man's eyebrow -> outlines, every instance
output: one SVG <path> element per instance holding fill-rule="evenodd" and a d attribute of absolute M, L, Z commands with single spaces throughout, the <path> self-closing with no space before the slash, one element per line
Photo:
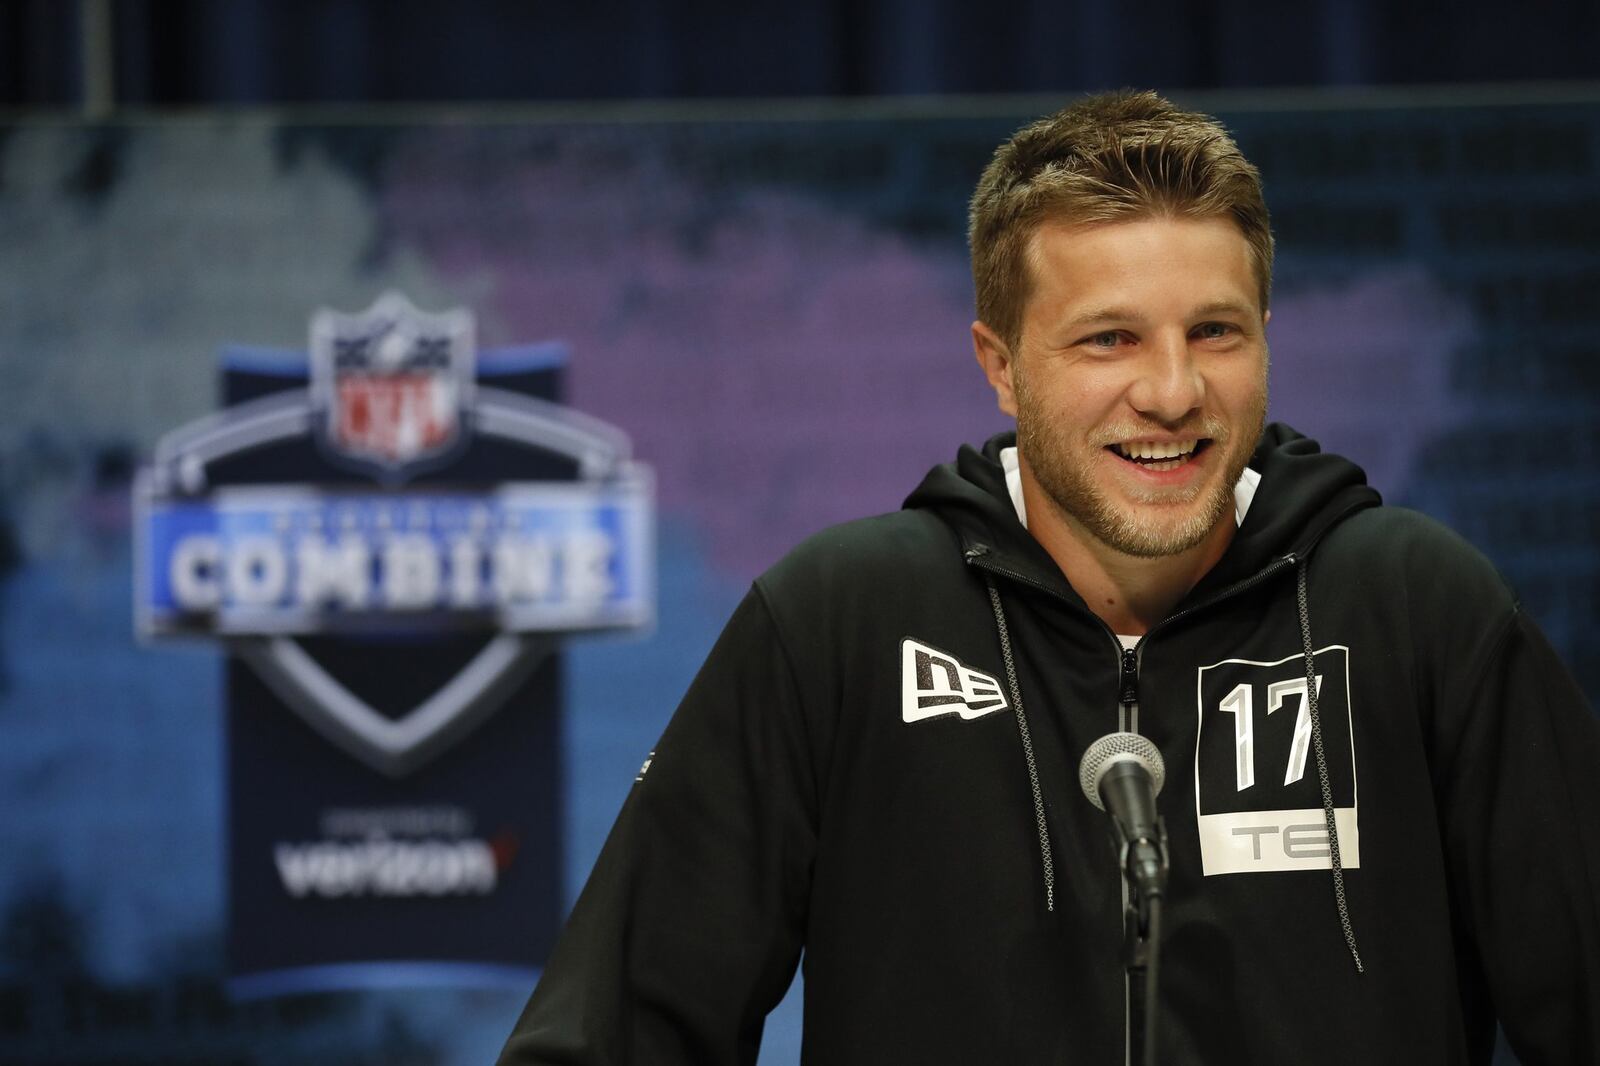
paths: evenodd
<path fill-rule="evenodd" d="M 1063 324 L 1068 327 L 1076 328 L 1109 321 L 1142 321 L 1142 316 L 1130 309 L 1113 306 L 1092 308 L 1075 315 Z"/>
<path fill-rule="evenodd" d="M 1063 325 L 1069 328 L 1079 328 L 1109 321 L 1143 322 L 1143 315 L 1129 308 L 1109 305 L 1085 310 L 1071 317 Z M 1190 318 L 1201 318 L 1212 315 L 1225 314 L 1252 315 L 1256 312 L 1249 303 L 1228 299 L 1210 301 L 1196 307 L 1190 312 Z"/>
<path fill-rule="evenodd" d="M 1232 300 L 1219 300 L 1200 305 L 1191 312 L 1191 317 L 1202 317 L 1210 315 L 1231 313 L 1245 315 L 1252 315 L 1256 312 L 1253 307 L 1247 304 Z"/>

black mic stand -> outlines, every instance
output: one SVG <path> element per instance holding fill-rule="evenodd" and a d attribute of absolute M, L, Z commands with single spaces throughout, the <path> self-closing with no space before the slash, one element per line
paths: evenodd
<path fill-rule="evenodd" d="M 1120 850 L 1120 866 L 1127 903 L 1124 919 L 1126 972 L 1129 985 L 1129 1042 L 1137 1041 L 1130 1050 L 1130 1061 L 1149 1066 L 1156 1066 L 1157 996 L 1162 911 L 1168 867 L 1168 846 L 1164 819 L 1157 819 L 1157 840 L 1128 841 L 1119 823 L 1113 819 Z M 1143 879 L 1130 874 L 1137 867 L 1150 872 L 1152 861 L 1159 873 L 1149 886 L 1140 886 Z"/>

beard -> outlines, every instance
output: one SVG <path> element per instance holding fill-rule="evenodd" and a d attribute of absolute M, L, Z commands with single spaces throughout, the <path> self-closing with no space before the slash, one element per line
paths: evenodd
<path fill-rule="evenodd" d="M 1053 507 L 1070 522 L 1117 552 L 1144 559 L 1178 555 L 1201 544 L 1231 512 L 1235 504 L 1234 489 L 1264 428 L 1266 403 L 1264 387 L 1255 403 L 1241 414 L 1237 434 L 1215 415 L 1196 419 L 1193 424 L 1175 428 L 1184 434 L 1209 439 L 1214 462 L 1220 462 L 1221 476 L 1179 489 L 1120 488 L 1127 501 L 1111 499 L 1106 484 L 1095 481 L 1094 468 L 1106 443 L 1141 439 L 1152 435 L 1150 426 L 1098 426 L 1094 433 L 1103 443 L 1069 441 L 1067 431 L 1032 399 L 1022 374 L 1015 379 L 1018 447 L 1034 478 Z M 1175 427 L 1162 427 L 1163 435 Z"/>

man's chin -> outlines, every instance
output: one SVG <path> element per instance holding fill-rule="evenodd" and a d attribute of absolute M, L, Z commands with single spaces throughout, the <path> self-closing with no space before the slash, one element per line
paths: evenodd
<path fill-rule="evenodd" d="M 1127 502 L 1102 508 L 1090 530 L 1104 543 L 1121 554 L 1144 559 L 1161 558 L 1180 555 L 1197 547 L 1210 538 L 1221 523 L 1231 519 L 1231 493 L 1222 504 L 1214 493 L 1199 499 L 1152 502 Z"/>
<path fill-rule="evenodd" d="M 1134 529 L 1123 527 L 1106 530 L 1100 539 L 1109 547 L 1121 554 L 1140 559 L 1154 559 L 1174 557 L 1192 550 L 1205 542 L 1214 530 L 1214 525 L 1209 527 L 1168 529 Z"/>

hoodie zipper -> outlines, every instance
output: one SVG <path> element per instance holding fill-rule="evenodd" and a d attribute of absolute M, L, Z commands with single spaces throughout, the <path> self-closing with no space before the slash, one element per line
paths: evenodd
<path fill-rule="evenodd" d="M 1133 647 L 1123 647 L 1119 637 L 1117 643 L 1120 652 L 1119 683 L 1119 730 L 1126 732 L 1138 732 L 1138 674 L 1140 663 L 1140 656 L 1136 650 L 1137 644 Z"/>

